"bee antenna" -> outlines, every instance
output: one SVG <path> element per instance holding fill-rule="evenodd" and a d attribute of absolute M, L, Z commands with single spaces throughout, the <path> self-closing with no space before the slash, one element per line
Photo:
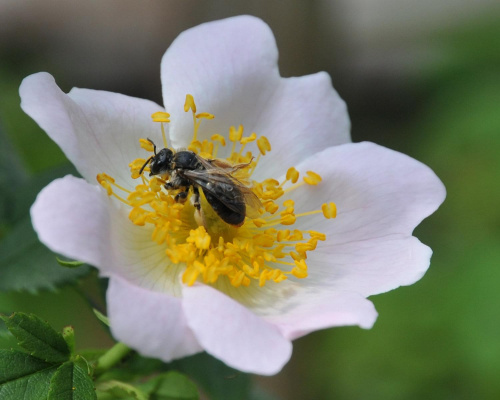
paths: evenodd
<path fill-rule="evenodd" d="M 155 156 L 151 156 L 143 165 L 140 170 L 139 175 L 142 175 L 143 171 L 145 168 L 151 161 L 154 157 Z"/>
<path fill-rule="evenodd" d="M 147 138 L 147 140 L 153 145 L 154 151 L 155 156 L 156 154 L 156 146 L 155 144 L 151 139 Z"/>

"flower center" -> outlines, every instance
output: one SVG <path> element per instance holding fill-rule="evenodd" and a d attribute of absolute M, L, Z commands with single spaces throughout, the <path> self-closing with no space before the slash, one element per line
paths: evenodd
<path fill-rule="evenodd" d="M 137 226 L 153 226 L 152 240 L 165 248 L 165 253 L 171 263 L 186 265 L 181 280 L 186 284 L 191 285 L 198 281 L 213 285 L 218 279 L 226 279 L 233 287 L 248 286 L 254 281 L 263 287 L 268 281 L 281 282 L 292 276 L 301 279 L 308 276 L 307 252 L 315 250 L 318 241 L 326 240 L 325 234 L 311 230 L 292 229 L 297 219 L 314 214 L 323 214 L 327 219 L 336 217 L 336 207 L 334 203 L 324 203 L 320 209 L 296 214 L 290 192 L 298 193 L 303 185 L 319 185 L 322 177 L 309 170 L 299 182 L 299 172 L 293 167 L 289 168 L 283 181 L 269 178 L 259 182 L 251 178 L 262 156 L 272 150 L 268 139 L 255 133 L 245 137 L 243 126 L 230 127 L 228 137 L 231 149 L 229 156 L 224 159 L 217 159 L 218 150 L 227 146 L 226 138 L 219 134 L 212 135 L 210 139 L 198 140 L 198 131 L 202 120 L 215 118 L 211 113 L 196 113 L 196 106 L 193 97 L 187 94 L 184 108 L 186 112 L 191 111 L 193 116 L 193 137 L 187 151 L 166 150 L 166 163 L 150 139 L 140 139 L 140 147 L 153 154 L 148 159 L 138 158 L 129 164 L 133 179 L 140 179 L 141 183 L 131 190 L 119 185 L 112 177 L 104 173 L 96 175 L 98 182 L 106 189 L 108 194 L 131 207 L 129 218 Z M 168 149 L 164 124 L 170 123 L 170 114 L 163 112 L 152 114 L 153 121 L 160 123 L 164 147 Z M 248 144 L 255 142 L 258 151 L 256 155 L 246 149 Z M 237 223 L 232 222 L 232 217 L 242 219 Z M 286 195 L 287 201 L 281 198 Z"/>

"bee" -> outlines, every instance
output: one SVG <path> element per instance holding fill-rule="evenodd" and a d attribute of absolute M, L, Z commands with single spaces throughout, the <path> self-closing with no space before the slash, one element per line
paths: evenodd
<path fill-rule="evenodd" d="M 150 176 L 159 175 L 165 175 L 170 177 L 164 186 L 166 190 L 180 190 L 175 197 L 175 201 L 183 203 L 187 200 L 190 188 L 192 188 L 193 196 L 191 200 L 195 208 L 201 215 L 200 195 L 199 190 L 201 189 L 207 201 L 220 218 L 228 224 L 238 227 L 242 225 L 246 217 L 256 218 L 260 215 L 258 210 L 262 207 L 260 200 L 251 190 L 232 175 L 239 169 L 247 167 L 249 163 L 236 165 L 232 165 L 222 160 L 214 159 L 206 159 L 189 150 L 182 150 L 175 152 L 168 148 L 163 148 L 158 153 L 155 143 L 149 139 L 147 140 L 153 145 L 154 155 L 149 158 L 140 169 L 140 175 L 149 164 Z"/>

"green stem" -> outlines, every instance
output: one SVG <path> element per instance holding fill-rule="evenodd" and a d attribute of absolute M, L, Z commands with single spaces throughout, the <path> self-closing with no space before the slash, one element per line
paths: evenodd
<path fill-rule="evenodd" d="M 95 370 L 95 375 L 99 375 L 111 368 L 123 359 L 131 350 L 129 347 L 122 343 L 118 342 L 97 360 L 97 364 Z"/>

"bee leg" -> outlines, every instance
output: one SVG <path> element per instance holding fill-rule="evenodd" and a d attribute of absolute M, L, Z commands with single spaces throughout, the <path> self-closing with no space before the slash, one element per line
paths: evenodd
<path fill-rule="evenodd" d="M 186 200 L 188 196 L 188 191 L 182 191 L 177 194 L 174 199 L 177 203 L 185 203 Z"/>
<path fill-rule="evenodd" d="M 200 200 L 199 191 L 197 187 L 193 187 L 193 195 L 192 202 L 194 207 L 199 211 L 201 207 L 200 202 Z"/>
<path fill-rule="evenodd" d="M 193 187 L 193 195 L 191 199 L 192 204 L 195 208 L 194 216 L 195 220 L 199 226 L 204 226 L 206 229 L 207 227 L 204 214 L 200 204 L 200 198 L 199 191 L 198 187 Z"/>

